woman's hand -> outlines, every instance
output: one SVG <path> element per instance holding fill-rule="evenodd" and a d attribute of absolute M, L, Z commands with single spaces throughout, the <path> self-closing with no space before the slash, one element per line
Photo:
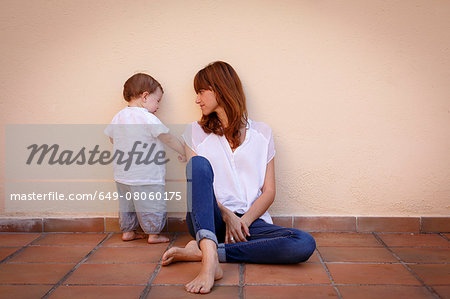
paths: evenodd
<path fill-rule="evenodd" d="M 226 228 L 225 243 L 234 243 L 243 242 L 247 241 L 246 236 L 250 236 L 248 225 L 245 220 L 239 217 L 230 211 L 224 215 L 223 219 L 226 224 Z"/>

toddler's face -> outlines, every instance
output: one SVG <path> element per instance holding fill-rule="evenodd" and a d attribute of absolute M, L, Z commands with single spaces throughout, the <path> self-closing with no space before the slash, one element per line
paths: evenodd
<path fill-rule="evenodd" d="M 159 108 L 159 102 L 160 102 L 163 95 L 162 90 L 159 88 L 157 88 L 153 93 L 148 95 L 145 99 L 143 105 L 150 113 L 155 113 Z"/>

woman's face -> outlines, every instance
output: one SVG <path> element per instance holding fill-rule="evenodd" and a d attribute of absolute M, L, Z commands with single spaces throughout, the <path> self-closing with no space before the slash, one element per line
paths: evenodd
<path fill-rule="evenodd" d="M 214 92 L 210 90 L 202 89 L 201 89 L 197 95 L 196 101 L 196 104 L 199 104 L 202 111 L 203 115 L 208 115 L 211 113 L 216 111 L 216 110 L 219 106 Z"/>

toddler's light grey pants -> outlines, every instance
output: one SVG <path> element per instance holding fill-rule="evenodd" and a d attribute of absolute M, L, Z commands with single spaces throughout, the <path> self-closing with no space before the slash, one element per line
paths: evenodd
<path fill-rule="evenodd" d="M 159 185 L 155 184 L 149 185 L 142 185 L 138 186 L 128 185 L 116 182 L 116 184 L 119 196 L 119 221 L 121 232 L 127 232 L 136 230 L 140 226 L 145 233 L 150 234 L 156 234 L 161 232 L 166 223 L 167 211 L 165 197 L 165 190 L 164 185 Z"/>

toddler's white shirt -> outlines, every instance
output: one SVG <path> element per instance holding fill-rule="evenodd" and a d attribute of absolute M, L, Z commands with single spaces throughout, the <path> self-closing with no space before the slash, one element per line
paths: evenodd
<path fill-rule="evenodd" d="M 129 157 L 128 152 L 131 151 L 135 142 L 142 142 L 136 147 L 136 151 L 144 152 L 139 160 L 144 161 L 154 143 L 154 148 L 149 157 L 148 161 L 152 160 L 157 152 L 164 151 L 163 143 L 157 138 L 160 134 L 169 132 L 169 130 L 154 114 L 150 113 L 147 109 L 139 107 L 126 107 L 117 113 L 105 130 L 105 134 L 114 140 L 113 147 L 114 153 L 118 150 L 124 152 L 124 160 Z M 123 184 L 132 185 L 165 184 L 165 164 L 159 165 L 154 163 L 148 164 L 136 164 L 137 159 L 137 155 L 133 155 L 133 163 L 129 169 L 125 170 L 126 164 L 117 164 L 117 157 L 113 163 L 115 181 Z"/>
<path fill-rule="evenodd" d="M 216 198 L 222 205 L 234 212 L 243 214 L 248 211 L 250 207 L 253 203 L 262 193 L 261 189 L 264 183 L 267 164 L 273 159 L 275 152 L 272 130 L 269 126 L 262 122 L 256 122 L 248 120 L 247 130 L 244 142 L 233 152 L 225 136 L 220 136 L 213 134 L 206 134 L 198 123 L 194 122 L 188 125 L 184 132 L 183 137 L 186 143 L 195 153 L 208 159 L 212 166 L 214 173 L 214 180 L 213 185 Z M 273 222 L 267 210 L 260 218 L 269 223 Z"/>

